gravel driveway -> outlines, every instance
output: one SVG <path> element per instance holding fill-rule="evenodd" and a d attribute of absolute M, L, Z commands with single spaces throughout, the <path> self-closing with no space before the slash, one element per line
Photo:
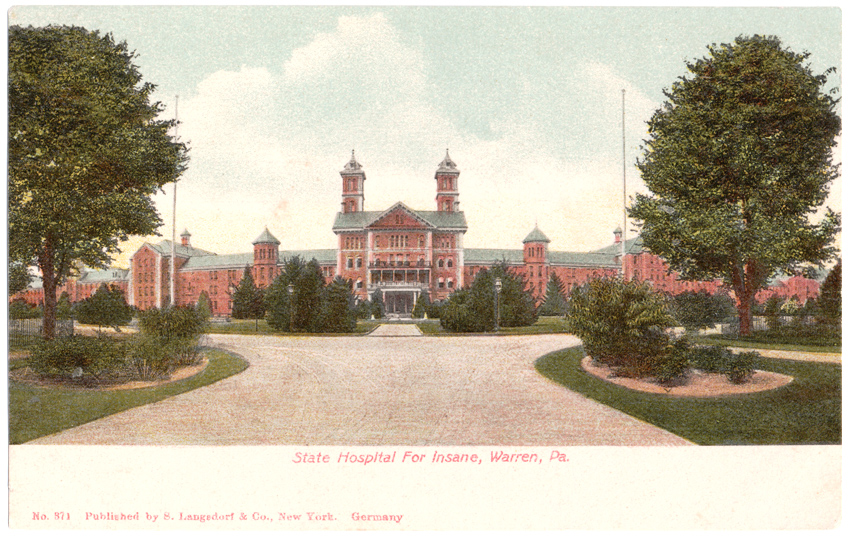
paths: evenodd
<path fill-rule="evenodd" d="M 45 444 L 213 445 L 688 445 L 688 441 L 581 396 L 540 376 L 533 367 L 534 360 L 547 353 L 577 344 L 576 338 L 564 335 L 486 337 L 296 337 L 212 335 L 213 345 L 239 353 L 252 364 L 242 373 L 194 391 L 120 413 L 31 442 Z"/>

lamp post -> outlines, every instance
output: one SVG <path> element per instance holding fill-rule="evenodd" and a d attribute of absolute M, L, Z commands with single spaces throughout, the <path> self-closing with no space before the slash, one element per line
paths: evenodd
<path fill-rule="evenodd" d="M 496 278 L 494 283 L 495 291 L 495 331 L 497 332 L 499 328 L 499 295 L 501 291 L 502 287 L 502 283 L 501 278 Z"/>
<path fill-rule="evenodd" d="M 287 287 L 288 292 L 289 296 L 289 306 L 290 312 L 289 310 L 290 322 L 290 332 L 294 332 L 294 286 L 291 282 Z"/>

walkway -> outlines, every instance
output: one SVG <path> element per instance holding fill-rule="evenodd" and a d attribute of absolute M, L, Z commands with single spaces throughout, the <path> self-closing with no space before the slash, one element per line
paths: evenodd
<path fill-rule="evenodd" d="M 573 392 L 538 375 L 533 364 L 539 356 L 579 343 L 576 338 L 565 335 L 486 337 L 397 338 L 389 337 L 288 337 L 212 335 L 213 344 L 242 354 L 252 365 L 242 373 L 188 393 L 114 415 L 35 441 L 44 444 L 219 445 L 614 445 L 634 446 L 690 444 L 686 440 Z"/>
<path fill-rule="evenodd" d="M 381 324 L 369 334 L 369 337 L 417 337 L 423 335 L 420 329 L 414 324 L 409 323 L 405 324 Z"/>

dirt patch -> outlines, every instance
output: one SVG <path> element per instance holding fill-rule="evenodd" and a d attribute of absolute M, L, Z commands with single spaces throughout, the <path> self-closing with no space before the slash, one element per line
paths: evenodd
<path fill-rule="evenodd" d="M 27 367 L 18 368 L 9 372 L 9 378 L 15 381 L 42 387 L 49 387 L 65 389 L 92 390 L 105 391 L 124 390 L 155 387 L 194 376 L 204 370 L 208 364 L 208 359 L 204 358 L 198 364 L 180 368 L 171 373 L 168 378 L 146 381 L 111 380 L 107 379 L 99 382 L 93 379 L 49 378 L 44 378 Z"/>
<path fill-rule="evenodd" d="M 792 382 L 793 377 L 772 372 L 756 370 L 749 381 L 741 384 L 735 384 L 729 381 L 725 375 L 720 373 L 707 373 L 696 370 L 691 371 L 683 385 L 670 387 L 665 387 L 646 379 L 637 379 L 614 376 L 611 367 L 593 364 L 591 357 L 587 356 L 582 361 L 582 366 L 585 371 L 601 379 L 629 389 L 652 393 L 656 393 L 679 397 L 715 397 L 728 395 L 745 394 L 771 390 L 784 386 Z"/>

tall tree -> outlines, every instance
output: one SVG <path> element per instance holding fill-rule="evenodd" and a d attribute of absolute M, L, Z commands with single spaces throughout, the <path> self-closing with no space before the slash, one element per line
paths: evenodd
<path fill-rule="evenodd" d="M 723 278 L 735 293 L 742 335 L 751 333 L 754 296 L 778 271 L 792 271 L 802 263 L 822 263 L 834 256 L 833 239 L 840 227 L 840 216 L 829 209 L 820 223 L 811 223 L 811 214 L 823 204 L 839 168 L 832 163 L 832 151 L 842 124 L 836 112 L 838 101 L 823 91 L 832 68 L 822 75 L 814 75 L 806 63 L 808 53 L 798 54 L 782 47 L 777 37 L 738 37 L 733 44 L 710 45 L 708 56 L 686 65 L 691 75 L 679 78 L 665 94 L 667 101 L 649 120 L 649 136 L 637 165 L 651 195 L 638 195 L 628 214 L 639 222 L 644 247 L 663 258 L 687 280 Z"/>
<path fill-rule="evenodd" d="M 820 297 L 817 302 L 820 312 L 820 322 L 834 325 L 840 327 L 842 316 L 842 259 L 839 259 L 837 263 L 832 269 L 827 276 L 821 287 Z"/>
<path fill-rule="evenodd" d="M 232 298 L 232 316 L 236 319 L 257 319 L 262 318 L 265 314 L 265 308 L 262 290 L 256 287 L 250 267 L 246 266 L 242 279 L 234 291 Z"/>
<path fill-rule="evenodd" d="M 149 102 L 155 86 L 143 82 L 127 44 L 79 27 L 53 26 L 40 28 L 12 26 L 9 31 L 9 82 L 8 167 L 9 259 L 26 263 L 33 259 L 42 273 L 45 300 L 44 331 L 46 339 L 55 334 L 56 289 L 70 273 L 76 260 L 93 267 L 103 267 L 118 250 L 118 243 L 133 235 L 153 235 L 162 222 L 150 196 L 180 176 L 187 160 L 185 147 L 175 142 L 168 133 L 174 122 L 156 118 L 164 110 L 159 102 Z"/>
<path fill-rule="evenodd" d="M 556 272 L 552 271 L 546 290 L 546 295 L 542 304 L 539 310 L 539 315 L 550 316 L 564 316 L 567 310 L 566 291 L 565 286 L 560 279 Z"/>

